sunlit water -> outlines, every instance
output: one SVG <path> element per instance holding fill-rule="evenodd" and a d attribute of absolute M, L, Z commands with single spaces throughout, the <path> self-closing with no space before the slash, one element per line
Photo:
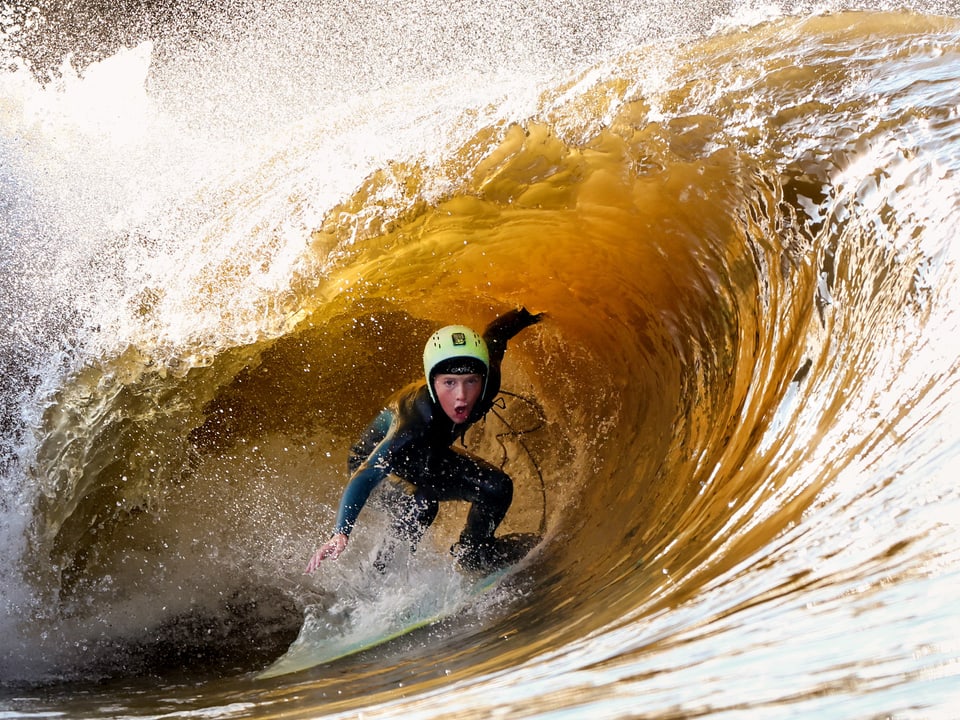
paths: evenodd
<path fill-rule="evenodd" d="M 730 15 L 705 8 L 583 4 L 556 14 L 534 6 L 280 6 L 160 15 L 120 48 L 75 17 L 4 9 L 0 115 L 3 425 L 0 598 L 0 717 L 694 717 L 955 718 L 960 697 L 960 582 L 958 247 L 954 237 L 960 214 L 960 23 L 951 7 L 918 7 L 887 13 L 759 6 Z M 521 303 L 550 317 L 512 342 L 504 369 L 504 406 L 467 436 L 469 449 L 506 465 L 518 488 L 504 532 L 546 531 L 546 542 L 493 588 L 474 589 L 452 566 L 448 552 L 466 508 L 445 508 L 414 562 L 404 555 L 385 577 L 370 568 L 384 520 L 367 510 L 346 555 L 308 579 L 301 568 L 332 525 L 349 444 L 390 391 L 417 377 L 422 342 L 439 323 L 482 324 Z M 374 629 L 440 614 L 444 618 L 374 649 L 271 678 L 259 674 L 277 660 L 317 657 Z M 74 64 L 38 50 L 62 22 Z"/>

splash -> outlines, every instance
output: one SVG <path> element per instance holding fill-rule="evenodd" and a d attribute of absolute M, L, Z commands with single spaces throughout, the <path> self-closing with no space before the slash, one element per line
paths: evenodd
<path fill-rule="evenodd" d="M 587 6 L 578 20 L 525 6 L 465 6 L 418 16 L 361 2 L 331 13 L 290 4 L 211 27 L 208 35 L 174 34 L 76 66 L 67 63 L 39 85 L 22 65 L 3 75 L 3 184 L 12 222 L 4 224 L 4 315 L 13 319 L 3 359 L 16 391 L 5 394 L 4 549 L 21 563 L 3 577 L 3 680 L 56 682 L 170 672 L 157 658 L 202 656 L 188 690 L 171 690 L 179 709 L 240 714 L 425 713 L 619 712 L 642 698 L 654 714 L 764 713 L 773 708 L 893 714 L 946 709 L 956 654 L 952 609 L 934 600 L 956 579 L 956 362 L 956 263 L 957 27 L 953 18 L 797 11 L 797 17 L 719 18 L 690 5 L 662 17 L 656 7 Z M 544 511 L 538 476 L 545 482 L 550 543 L 526 572 L 536 592 L 507 599 L 464 633 L 428 633 L 401 658 L 387 648 L 304 676 L 250 687 L 247 676 L 283 653 L 307 617 L 311 643 L 325 640 L 318 616 L 349 588 L 374 595 L 363 620 L 375 625 L 415 596 L 357 587 L 364 555 L 378 540 L 375 518 L 357 532 L 355 552 L 310 585 L 300 572 L 342 488 L 344 450 L 390 389 L 416 376 L 421 339 L 451 315 L 478 324 L 520 302 L 551 315 L 544 331 L 510 349 L 505 387 L 534 403 L 507 401 L 503 418 L 513 427 L 538 427 L 519 442 L 493 419 L 468 439 L 472 450 L 504 461 L 519 488 L 505 531 L 530 530 Z M 107 689 L 98 708 L 33 700 L 27 710 L 67 707 L 90 716 L 133 703 Z M 441 549 L 463 522 L 454 507 L 430 532 Z M 151 694 L 144 715 L 165 712 L 169 701 Z M 672 33 L 657 27 L 688 13 Z M 901 699 L 924 695 L 921 711 Z"/>

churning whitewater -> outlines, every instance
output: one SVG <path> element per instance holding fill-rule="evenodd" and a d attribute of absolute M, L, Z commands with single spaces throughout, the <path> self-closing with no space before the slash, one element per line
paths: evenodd
<path fill-rule="evenodd" d="M 0 714 L 4 717 L 628 717 L 951 717 L 960 695 L 959 533 L 960 275 L 954 232 L 960 221 L 960 22 L 953 6 L 755 6 L 735 12 L 685 4 L 577 2 L 559 11 L 532 3 L 261 3 L 247 0 L 208 10 L 174 2 L 125 9 L 6 5 L 0 11 L 0 260 L 2 483 L 0 538 Z M 476 327 L 519 305 L 548 315 L 535 331 L 511 341 L 496 409 L 467 433 L 464 445 L 514 477 L 514 499 L 500 532 L 546 532 L 543 544 L 495 582 L 476 587 L 457 570 L 448 550 L 463 526 L 466 504 L 445 504 L 415 555 L 401 553 L 386 575 L 371 567 L 389 519 L 367 507 L 342 558 L 305 577 L 303 566 L 332 530 L 350 446 L 391 392 L 420 377 L 422 347 L 435 328 L 456 322 Z"/>

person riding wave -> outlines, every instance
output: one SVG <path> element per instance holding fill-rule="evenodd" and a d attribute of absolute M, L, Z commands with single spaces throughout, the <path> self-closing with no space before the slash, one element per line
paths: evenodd
<path fill-rule="evenodd" d="M 393 395 L 351 449 L 347 465 L 351 476 L 343 492 L 332 537 L 314 553 L 305 570 L 312 574 L 324 559 L 337 559 L 346 548 L 359 515 L 374 489 L 383 484 L 378 501 L 391 517 L 391 539 L 381 549 L 375 564 L 382 571 L 392 557 L 397 541 L 406 541 L 414 551 L 423 534 L 436 518 L 440 501 L 459 500 L 471 502 L 465 526 L 452 550 L 462 566 L 475 568 L 497 562 L 498 548 L 494 534 L 509 509 L 513 495 L 512 479 L 497 467 L 453 445 L 456 440 L 462 440 L 468 428 L 487 414 L 500 391 L 502 362 L 508 342 L 523 329 L 539 322 L 544 316 L 519 308 L 494 319 L 485 329 L 482 336 L 465 326 L 452 324 L 433 333 L 424 350 L 424 379 L 405 387 Z"/>

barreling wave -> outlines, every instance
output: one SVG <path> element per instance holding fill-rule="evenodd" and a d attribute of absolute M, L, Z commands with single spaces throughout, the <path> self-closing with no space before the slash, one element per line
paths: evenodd
<path fill-rule="evenodd" d="M 129 273 L 100 319 L 85 318 L 93 349 L 44 396 L 24 480 L 34 493 L 22 566 L 33 600 L 20 607 L 0 664 L 12 683 L 154 674 L 191 662 L 194 679 L 242 677 L 282 654 L 304 620 L 347 592 L 377 594 L 376 581 L 358 579 L 380 528 L 372 516 L 345 557 L 315 582 L 300 579 L 301 566 L 330 523 L 343 481 L 346 449 L 389 392 L 417 377 L 422 342 L 437 325 L 455 321 L 477 326 L 518 304 L 548 314 L 548 320 L 512 343 L 504 368 L 505 406 L 467 436 L 470 449 L 505 462 L 519 489 L 503 529 L 527 532 L 545 516 L 549 538 L 502 605 L 465 627 L 442 626 L 416 646 L 346 662 L 342 678 L 318 671 L 304 712 L 402 710 L 407 675 L 463 710 L 589 707 L 611 716 L 625 710 L 610 694 L 643 697 L 640 678 L 653 678 L 654 714 L 762 707 L 768 701 L 815 709 L 832 696 L 872 709 L 877 687 L 920 686 L 928 676 L 949 677 L 950 638 L 870 597 L 885 590 L 910 597 L 949 583 L 957 571 L 957 535 L 931 504 L 958 502 L 944 470 L 956 464 L 957 446 L 946 434 L 958 382 L 955 348 L 943 342 L 957 326 L 953 229 L 958 219 L 960 27 L 954 18 L 855 13 L 785 19 L 688 42 L 669 53 L 657 42 L 603 59 L 573 77 L 541 86 L 532 111 L 520 119 L 485 108 L 439 130 L 451 144 L 378 165 L 348 195 L 320 205 L 306 191 L 321 184 L 307 160 L 330 150 L 330 139 L 300 125 L 295 144 L 233 166 L 234 176 L 199 192 L 202 235 L 192 247 L 166 248 L 144 228 L 123 238 Z M 867 614 L 858 631 L 879 639 L 892 622 L 913 636 L 878 657 L 851 644 L 839 666 L 815 647 L 752 635 L 773 624 L 844 623 L 841 596 Z M 739 701 L 717 689 L 736 674 L 741 651 L 750 667 L 778 649 L 789 669 Z M 429 540 L 440 555 L 458 529 L 461 508 L 444 511 Z M 265 710 L 294 692 L 279 680 L 247 691 Z M 507 698 L 481 700 L 487 677 L 519 672 Z M 859 678 L 833 682 L 844 664 Z M 883 692 L 893 713 L 908 707 Z M 673 671 L 657 666 L 680 653 Z"/>

